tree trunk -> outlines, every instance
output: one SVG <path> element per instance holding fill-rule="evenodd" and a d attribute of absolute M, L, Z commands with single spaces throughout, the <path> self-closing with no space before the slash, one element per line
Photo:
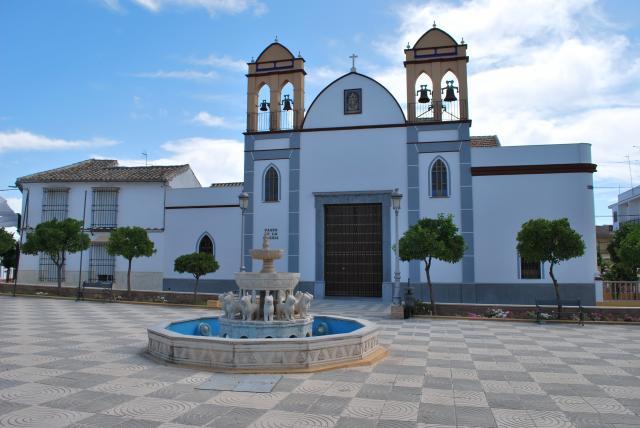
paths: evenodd
<path fill-rule="evenodd" d="M 127 297 L 130 298 L 131 296 L 131 271 L 132 259 L 129 259 L 128 262 L 127 282 Z"/>
<path fill-rule="evenodd" d="M 425 272 L 427 277 L 427 281 L 429 290 L 429 294 L 430 300 L 431 305 L 432 315 L 436 315 L 436 309 L 434 297 L 432 284 L 430 276 L 430 268 L 432 260 L 430 256 L 428 260 L 429 261 L 425 260 Z"/>
<path fill-rule="evenodd" d="M 57 294 L 60 295 L 61 295 L 61 285 L 62 281 L 61 277 L 62 273 L 62 267 L 63 267 L 62 263 L 58 265 L 57 266 Z"/>
<path fill-rule="evenodd" d="M 199 276 L 196 276 L 195 278 L 196 280 L 194 288 L 194 300 L 193 304 L 196 305 L 197 303 L 197 294 L 199 283 Z"/>
<path fill-rule="evenodd" d="M 555 293 L 557 302 L 558 302 L 558 313 L 562 312 L 562 308 L 560 304 L 560 298 L 559 287 L 556 279 L 553 272 L 553 268 L 554 264 L 552 263 L 551 262 L 549 272 L 551 279 L 552 279 Z"/>

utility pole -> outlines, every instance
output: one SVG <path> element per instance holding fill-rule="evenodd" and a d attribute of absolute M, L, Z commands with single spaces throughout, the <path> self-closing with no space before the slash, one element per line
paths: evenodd
<path fill-rule="evenodd" d="M 629 155 L 624 156 L 626 157 L 628 165 L 630 177 L 630 183 L 632 191 L 633 193 L 633 184 L 632 171 L 630 157 Z"/>

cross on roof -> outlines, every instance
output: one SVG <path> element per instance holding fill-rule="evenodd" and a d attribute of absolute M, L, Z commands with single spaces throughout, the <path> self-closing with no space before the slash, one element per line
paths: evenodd
<path fill-rule="evenodd" d="M 358 58 L 358 54 L 357 56 L 355 53 L 348 57 L 352 59 L 352 65 L 351 72 L 355 72 L 356 71 L 355 64 L 355 59 Z"/>

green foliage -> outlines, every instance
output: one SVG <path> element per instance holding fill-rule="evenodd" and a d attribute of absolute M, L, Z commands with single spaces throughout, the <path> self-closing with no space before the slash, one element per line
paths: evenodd
<path fill-rule="evenodd" d="M 517 249 L 521 257 L 527 260 L 544 261 L 554 264 L 584 255 L 585 245 L 580 234 L 571 228 L 568 219 L 562 218 L 557 220 L 533 219 L 523 224 L 517 236 Z"/>
<path fill-rule="evenodd" d="M 90 239 L 88 235 L 83 232 L 83 222 L 74 219 L 68 218 L 61 221 L 55 219 L 41 223 L 36 226 L 35 230 L 27 235 L 27 240 L 22 246 L 21 251 L 26 254 L 35 255 L 42 252 L 50 256 L 53 262 L 58 268 L 57 276 L 58 290 L 61 288 L 61 273 L 66 257 L 66 253 L 73 253 L 85 250 L 90 247 Z"/>
<path fill-rule="evenodd" d="M 8 232 L 4 229 L 0 228 L 0 255 L 1 255 L 8 251 L 13 247 L 15 247 L 15 242 L 12 234 Z"/>
<path fill-rule="evenodd" d="M 632 241 L 637 239 L 637 234 L 640 233 L 640 225 L 632 223 L 623 223 L 618 230 L 614 232 L 612 239 L 607 248 L 613 263 L 603 276 L 605 280 L 614 281 L 637 281 L 637 271 L 638 265 L 633 263 L 630 252 L 632 245 Z M 633 239 L 626 244 L 626 258 L 624 261 L 621 252 L 623 243 L 629 235 Z"/>
<path fill-rule="evenodd" d="M 424 218 L 408 229 L 399 241 L 399 258 L 404 261 L 417 260 L 424 261 L 429 291 L 432 315 L 436 313 L 435 300 L 430 275 L 430 268 L 433 259 L 451 263 L 455 263 L 462 259 L 466 246 L 463 238 L 459 233 L 451 215 L 445 216 L 440 213 L 436 219 Z"/>
<path fill-rule="evenodd" d="M 194 288 L 194 305 L 197 301 L 197 294 L 200 277 L 207 274 L 218 270 L 219 266 L 213 255 L 206 253 L 193 253 L 180 256 L 175 260 L 174 267 L 174 271 L 181 273 L 189 273 L 193 275 L 196 281 Z"/>
<path fill-rule="evenodd" d="M 197 279 L 204 275 L 217 271 L 219 267 L 218 263 L 212 255 L 207 253 L 192 253 L 180 256 L 175 260 L 174 267 L 174 271 L 181 273 L 190 273 Z"/>
<path fill-rule="evenodd" d="M 614 232 L 610 242 L 607 247 L 607 251 L 609 252 L 612 263 L 618 263 L 621 261 L 618 252 L 621 243 L 628 234 L 635 230 L 640 229 L 640 224 L 630 223 L 624 223 L 620 225 L 619 229 Z"/>
<path fill-rule="evenodd" d="M 445 216 L 441 214 L 436 219 L 426 218 L 421 219 L 417 223 L 407 230 L 399 242 L 400 249 L 399 254 L 400 259 L 404 261 L 416 260 L 427 261 L 431 258 L 450 263 L 457 263 L 463 256 L 465 248 L 465 243 L 463 238 L 458 232 L 457 226 L 453 223 L 453 219 L 451 215 Z"/>
<path fill-rule="evenodd" d="M 640 268 L 640 228 L 636 227 L 629 231 L 620 243 L 617 250 L 617 254 L 623 266 L 632 269 L 633 272 L 637 272 L 637 269 Z"/>
<path fill-rule="evenodd" d="M 154 243 L 148 238 L 148 234 L 142 227 L 120 227 L 112 231 L 106 246 L 106 250 L 110 255 L 121 256 L 130 261 L 134 258 L 143 257 L 151 257 L 154 253 Z"/>
<path fill-rule="evenodd" d="M 36 226 L 35 230 L 27 235 L 27 241 L 23 244 L 21 249 L 24 254 L 36 255 L 41 252 L 48 254 L 56 265 L 61 265 L 67 253 L 73 253 L 85 250 L 90 246 L 90 239 L 88 235 L 82 231 L 82 222 L 71 218 L 60 221 L 56 219 L 41 223 Z"/>
<path fill-rule="evenodd" d="M 17 253 L 15 245 L 10 248 L 10 249 L 6 251 L 1 255 L 0 254 L 1 260 L 1 264 L 6 268 L 16 268 L 17 266 Z"/>

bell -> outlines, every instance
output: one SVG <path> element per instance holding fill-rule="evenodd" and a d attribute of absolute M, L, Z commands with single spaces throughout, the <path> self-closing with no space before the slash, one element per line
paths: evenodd
<path fill-rule="evenodd" d="M 428 103 L 430 100 L 428 96 L 428 92 L 432 92 L 427 88 L 427 85 L 421 85 L 420 89 L 415 93 L 420 96 L 419 97 L 418 102 L 421 103 Z"/>
<path fill-rule="evenodd" d="M 289 95 L 284 95 L 284 98 L 281 103 L 283 104 L 283 109 L 284 111 L 288 111 L 292 110 L 292 106 L 293 102 L 289 97 Z"/>
<path fill-rule="evenodd" d="M 269 110 L 270 104 L 271 103 L 267 103 L 266 100 L 262 100 L 261 104 L 260 102 L 260 106 L 259 110 L 264 112 Z"/>
<path fill-rule="evenodd" d="M 451 81 L 446 81 L 447 85 L 445 88 L 442 88 L 442 91 L 446 90 L 446 94 L 444 100 L 446 102 L 450 102 L 457 101 L 457 97 L 455 96 L 454 89 L 457 90 L 459 89 L 453 85 L 454 81 L 450 80 Z"/>

